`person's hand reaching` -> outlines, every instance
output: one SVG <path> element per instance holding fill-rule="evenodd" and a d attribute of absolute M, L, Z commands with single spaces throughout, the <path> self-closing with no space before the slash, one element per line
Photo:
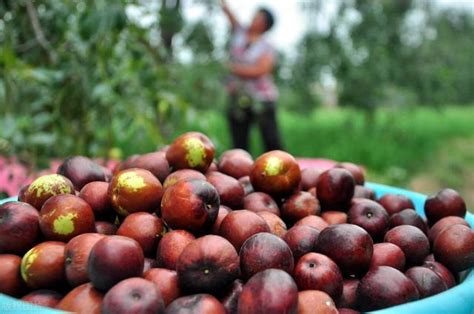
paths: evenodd
<path fill-rule="evenodd" d="M 239 22 L 233 13 L 228 6 L 226 0 L 218 0 L 221 7 L 223 11 L 227 17 L 233 29 L 237 27 L 239 27 L 240 23 Z"/>

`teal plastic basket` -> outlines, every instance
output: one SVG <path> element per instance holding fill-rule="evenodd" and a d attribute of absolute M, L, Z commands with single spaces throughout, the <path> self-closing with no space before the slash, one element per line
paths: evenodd
<path fill-rule="evenodd" d="M 460 314 L 474 314 L 474 271 L 470 269 L 462 282 L 458 285 L 440 294 L 417 301 L 372 312 L 370 313 L 385 314 L 415 314 L 426 313 L 435 314 L 439 313 Z M 0 313 L 8 313 L 17 314 L 30 313 L 46 314 L 65 313 L 63 312 L 38 306 L 23 302 L 5 295 L 0 294 Z M 406 195 L 414 202 L 416 211 L 424 217 L 424 203 L 427 197 L 422 194 L 402 189 L 374 183 L 366 183 L 366 186 L 373 189 L 378 197 L 388 193 L 392 193 Z M 472 228 L 474 228 L 474 215 L 467 213 L 465 218 Z M 1 200 L 0 204 L 9 201 L 17 200 L 15 198 Z"/>

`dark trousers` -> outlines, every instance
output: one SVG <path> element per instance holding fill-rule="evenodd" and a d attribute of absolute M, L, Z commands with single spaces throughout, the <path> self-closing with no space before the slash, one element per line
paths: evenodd
<path fill-rule="evenodd" d="M 264 102 L 247 106 L 239 106 L 235 100 L 231 99 L 229 108 L 228 109 L 228 116 L 229 126 L 234 148 L 240 148 L 248 151 L 250 129 L 253 121 L 256 121 L 259 127 L 262 138 L 266 151 L 275 150 L 281 150 L 282 148 L 281 140 L 276 118 L 276 107 L 274 102 Z"/>

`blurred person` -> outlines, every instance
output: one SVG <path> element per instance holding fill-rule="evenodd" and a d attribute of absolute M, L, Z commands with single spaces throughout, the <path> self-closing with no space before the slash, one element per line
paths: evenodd
<path fill-rule="evenodd" d="M 230 44 L 230 62 L 228 66 L 230 73 L 226 86 L 229 97 L 229 102 L 227 114 L 229 126 L 234 147 L 248 150 L 250 129 L 253 121 L 258 123 L 266 151 L 282 149 L 281 139 L 276 117 L 278 91 L 272 77 L 276 57 L 276 53 L 274 48 L 265 36 L 266 32 L 271 29 L 274 23 L 274 18 L 271 12 L 265 8 L 258 9 L 249 27 L 242 26 L 228 6 L 225 0 L 220 0 L 221 6 L 231 25 L 232 31 L 232 36 Z"/>

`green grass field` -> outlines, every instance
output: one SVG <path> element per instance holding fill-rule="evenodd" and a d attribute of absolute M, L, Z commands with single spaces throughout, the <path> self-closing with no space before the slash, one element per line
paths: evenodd
<path fill-rule="evenodd" d="M 448 186 L 462 190 L 467 185 L 468 193 L 474 194 L 474 183 L 470 179 L 469 169 L 474 169 L 474 106 L 461 107 L 449 106 L 437 109 L 420 107 L 400 109 L 379 109 L 370 119 L 358 110 L 346 108 L 331 109 L 318 109 L 307 115 L 303 115 L 280 110 L 279 117 L 285 149 L 295 156 L 302 157 L 320 157 L 343 161 L 350 161 L 364 165 L 368 172 L 368 180 L 404 187 L 413 187 L 422 192 L 428 193 L 439 187 Z M 184 128 L 177 128 L 175 136 L 185 131 L 198 130 L 208 134 L 216 145 L 219 153 L 231 147 L 225 115 L 217 111 L 196 112 L 197 121 Z M 263 152 L 260 136 L 257 127 L 253 127 L 251 141 L 251 152 L 255 157 Z M 140 140 L 127 147 L 136 153 L 136 147 L 145 147 L 139 142 L 148 140 L 144 137 Z"/>
<path fill-rule="evenodd" d="M 434 152 L 442 146 L 445 141 L 450 139 L 474 136 L 474 106 L 469 107 L 449 107 L 438 110 L 423 108 L 418 108 L 411 110 L 378 110 L 370 122 L 360 111 L 348 109 L 327 110 L 319 109 L 308 115 L 293 114 L 285 111 L 280 111 L 279 118 L 286 150 L 296 156 L 329 158 L 337 160 L 348 160 L 366 165 L 370 170 L 378 172 L 397 168 L 408 171 L 413 171 L 428 161 Z M 187 130 L 196 129 L 206 132 L 215 142 L 220 152 L 230 147 L 228 132 L 225 117 L 217 112 L 203 112 L 198 114 L 201 118 L 201 123 L 192 125 L 185 130 L 181 129 L 177 134 Z M 255 126 L 252 136 L 251 153 L 256 156 L 263 152 L 258 131 Z"/>

